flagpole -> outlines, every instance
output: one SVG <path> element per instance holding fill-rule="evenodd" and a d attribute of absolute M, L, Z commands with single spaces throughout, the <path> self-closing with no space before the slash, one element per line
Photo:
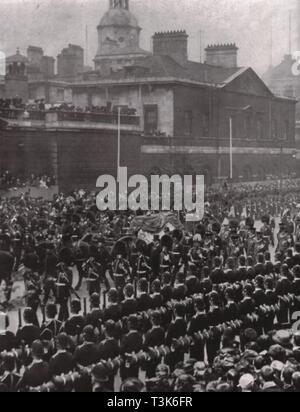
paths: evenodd
<path fill-rule="evenodd" d="M 120 149 L 121 143 L 121 107 L 118 107 L 118 134 L 117 159 L 117 176 L 118 182 L 120 179 L 120 174 L 119 176 L 120 170 L 120 153 L 121 147 Z"/>

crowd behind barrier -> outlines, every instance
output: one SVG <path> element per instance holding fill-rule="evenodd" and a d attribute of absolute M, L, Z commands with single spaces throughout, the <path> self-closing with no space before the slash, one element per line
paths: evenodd
<path fill-rule="evenodd" d="M 29 194 L 1 200 L 0 221 L 0 268 L 2 295 L 0 319 L 0 390 L 4 392 L 142 392 L 298 392 L 300 388 L 300 334 L 297 323 L 300 306 L 300 183 L 291 180 L 282 187 L 275 184 L 235 187 L 224 185 L 221 190 L 209 188 L 206 192 L 205 214 L 203 220 L 192 227 L 184 224 L 184 212 L 180 216 L 184 230 L 165 228 L 162 234 L 153 236 L 151 243 L 146 243 L 130 230 L 132 220 L 139 212 L 100 212 L 95 205 L 95 194 L 82 191 L 55 195 L 52 202 L 30 198 Z M 12 315 L 10 305 L 14 275 L 21 272 L 25 285 L 25 309 L 19 311 L 19 325 L 16 333 L 9 328 Z M 89 299 L 81 299 L 84 284 L 87 288 Z M 278 217 L 281 227 L 277 233 Z"/>

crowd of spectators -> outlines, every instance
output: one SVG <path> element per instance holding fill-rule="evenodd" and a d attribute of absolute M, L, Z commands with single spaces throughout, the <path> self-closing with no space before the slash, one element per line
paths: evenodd
<path fill-rule="evenodd" d="M 163 236 L 155 235 L 148 245 L 130 230 L 136 214 L 131 212 L 100 212 L 95 205 L 95 195 L 81 191 L 67 195 L 59 194 L 50 202 L 31 198 L 26 194 L 10 199 L 2 199 L 0 214 L 0 271 L 5 288 L 5 299 L 2 303 L 0 345 L 0 391 L 65 392 L 141 392 L 298 392 L 300 388 L 300 337 L 295 316 L 300 308 L 300 184 L 292 181 L 281 190 L 275 185 L 236 188 L 210 189 L 207 194 L 204 219 L 195 226 L 172 230 L 166 227 Z M 22 272 L 26 288 L 26 309 L 19 312 L 19 327 L 17 331 L 9 330 L 11 296 L 14 271 Z M 89 298 L 82 299 L 82 288 L 86 284 Z M 277 218 L 281 218 L 279 234 L 275 231 Z"/>
<path fill-rule="evenodd" d="M 41 99 L 33 101 L 24 102 L 19 98 L 15 98 L 11 99 L 0 99 L 0 109 L 18 109 L 26 111 L 43 111 L 68 112 L 79 113 L 102 114 L 118 114 L 118 106 L 113 106 L 110 102 L 105 106 L 90 105 L 85 107 L 76 106 L 71 103 L 64 102 L 53 104 L 46 104 L 44 99 Z M 128 116 L 136 116 L 136 109 L 127 107 L 128 106 L 121 106 L 121 114 Z"/>
<path fill-rule="evenodd" d="M 16 190 L 22 188 L 32 187 L 43 188 L 47 189 L 52 187 L 56 185 L 56 180 L 54 176 L 51 177 L 45 174 L 43 175 L 37 176 L 33 174 L 25 178 L 22 176 L 19 177 L 9 171 L 5 171 L 0 177 L 0 190 L 6 191 L 9 190 Z"/>

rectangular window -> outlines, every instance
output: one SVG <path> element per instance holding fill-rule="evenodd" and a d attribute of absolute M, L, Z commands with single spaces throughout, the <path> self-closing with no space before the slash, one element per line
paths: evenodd
<path fill-rule="evenodd" d="M 151 135 L 158 131 L 158 106 L 156 105 L 145 105 L 144 108 L 144 129 L 146 134 L 150 134 Z"/>
<path fill-rule="evenodd" d="M 193 116 L 192 111 L 186 111 L 184 114 L 184 135 L 187 136 L 192 136 L 192 128 Z"/>

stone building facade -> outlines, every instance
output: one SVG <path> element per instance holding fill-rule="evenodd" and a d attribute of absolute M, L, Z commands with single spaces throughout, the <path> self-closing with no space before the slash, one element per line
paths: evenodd
<path fill-rule="evenodd" d="M 58 159 L 65 159 L 56 163 L 65 165 L 64 172 L 60 175 L 64 180 L 63 187 L 68 186 L 65 177 L 74 175 L 73 181 L 82 186 L 90 186 L 94 176 L 107 169 L 116 170 L 115 140 L 117 135 L 115 116 L 119 107 L 129 123 L 134 119 L 134 125 L 122 131 L 122 144 L 130 149 L 131 169 L 147 175 L 158 172 L 187 174 L 191 173 L 204 174 L 208 184 L 229 178 L 230 118 L 232 122 L 233 152 L 233 178 L 237 181 L 259 180 L 281 176 L 292 176 L 297 173 L 295 139 L 295 110 L 296 100 L 290 97 L 277 97 L 251 68 L 238 66 L 238 47 L 234 44 L 209 45 L 206 50 L 206 63 L 191 62 L 188 57 L 188 34 L 183 30 L 179 31 L 155 33 L 153 37 L 153 49 L 151 53 L 141 49 L 139 41 L 141 29 L 135 16 L 131 13 L 129 0 L 110 0 L 108 10 L 98 25 L 99 43 L 95 58 L 95 70 L 75 74 L 71 80 L 61 76 L 28 80 L 28 93 L 31 98 L 44 99 L 49 104 L 65 101 L 81 109 L 85 114 L 60 114 L 56 120 L 51 119 L 51 113 L 44 113 L 38 125 L 32 113 L 32 123 L 22 123 L 22 113 L 17 114 L 12 122 L 2 110 L 1 117 L 6 124 L 6 133 L 17 134 L 19 128 L 29 128 L 31 133 L 37 133 L 44 141 L 48 140 L 50 128 L 56 130 Z M 73 168 L 67 157 L 79 158 L 83 147 L 86 161 Z M 60 142 L 68 142 L 73 148 L 68 154 L 67 145 Z M 123 166 L 127 164 L 127 155 L 123 153 Z M 94 146 L 106 149 L 95 152 Z M 90 112 L 98 113 L 95 120 Z M 107 123 L 111 125 L 107 134 Z"/>

